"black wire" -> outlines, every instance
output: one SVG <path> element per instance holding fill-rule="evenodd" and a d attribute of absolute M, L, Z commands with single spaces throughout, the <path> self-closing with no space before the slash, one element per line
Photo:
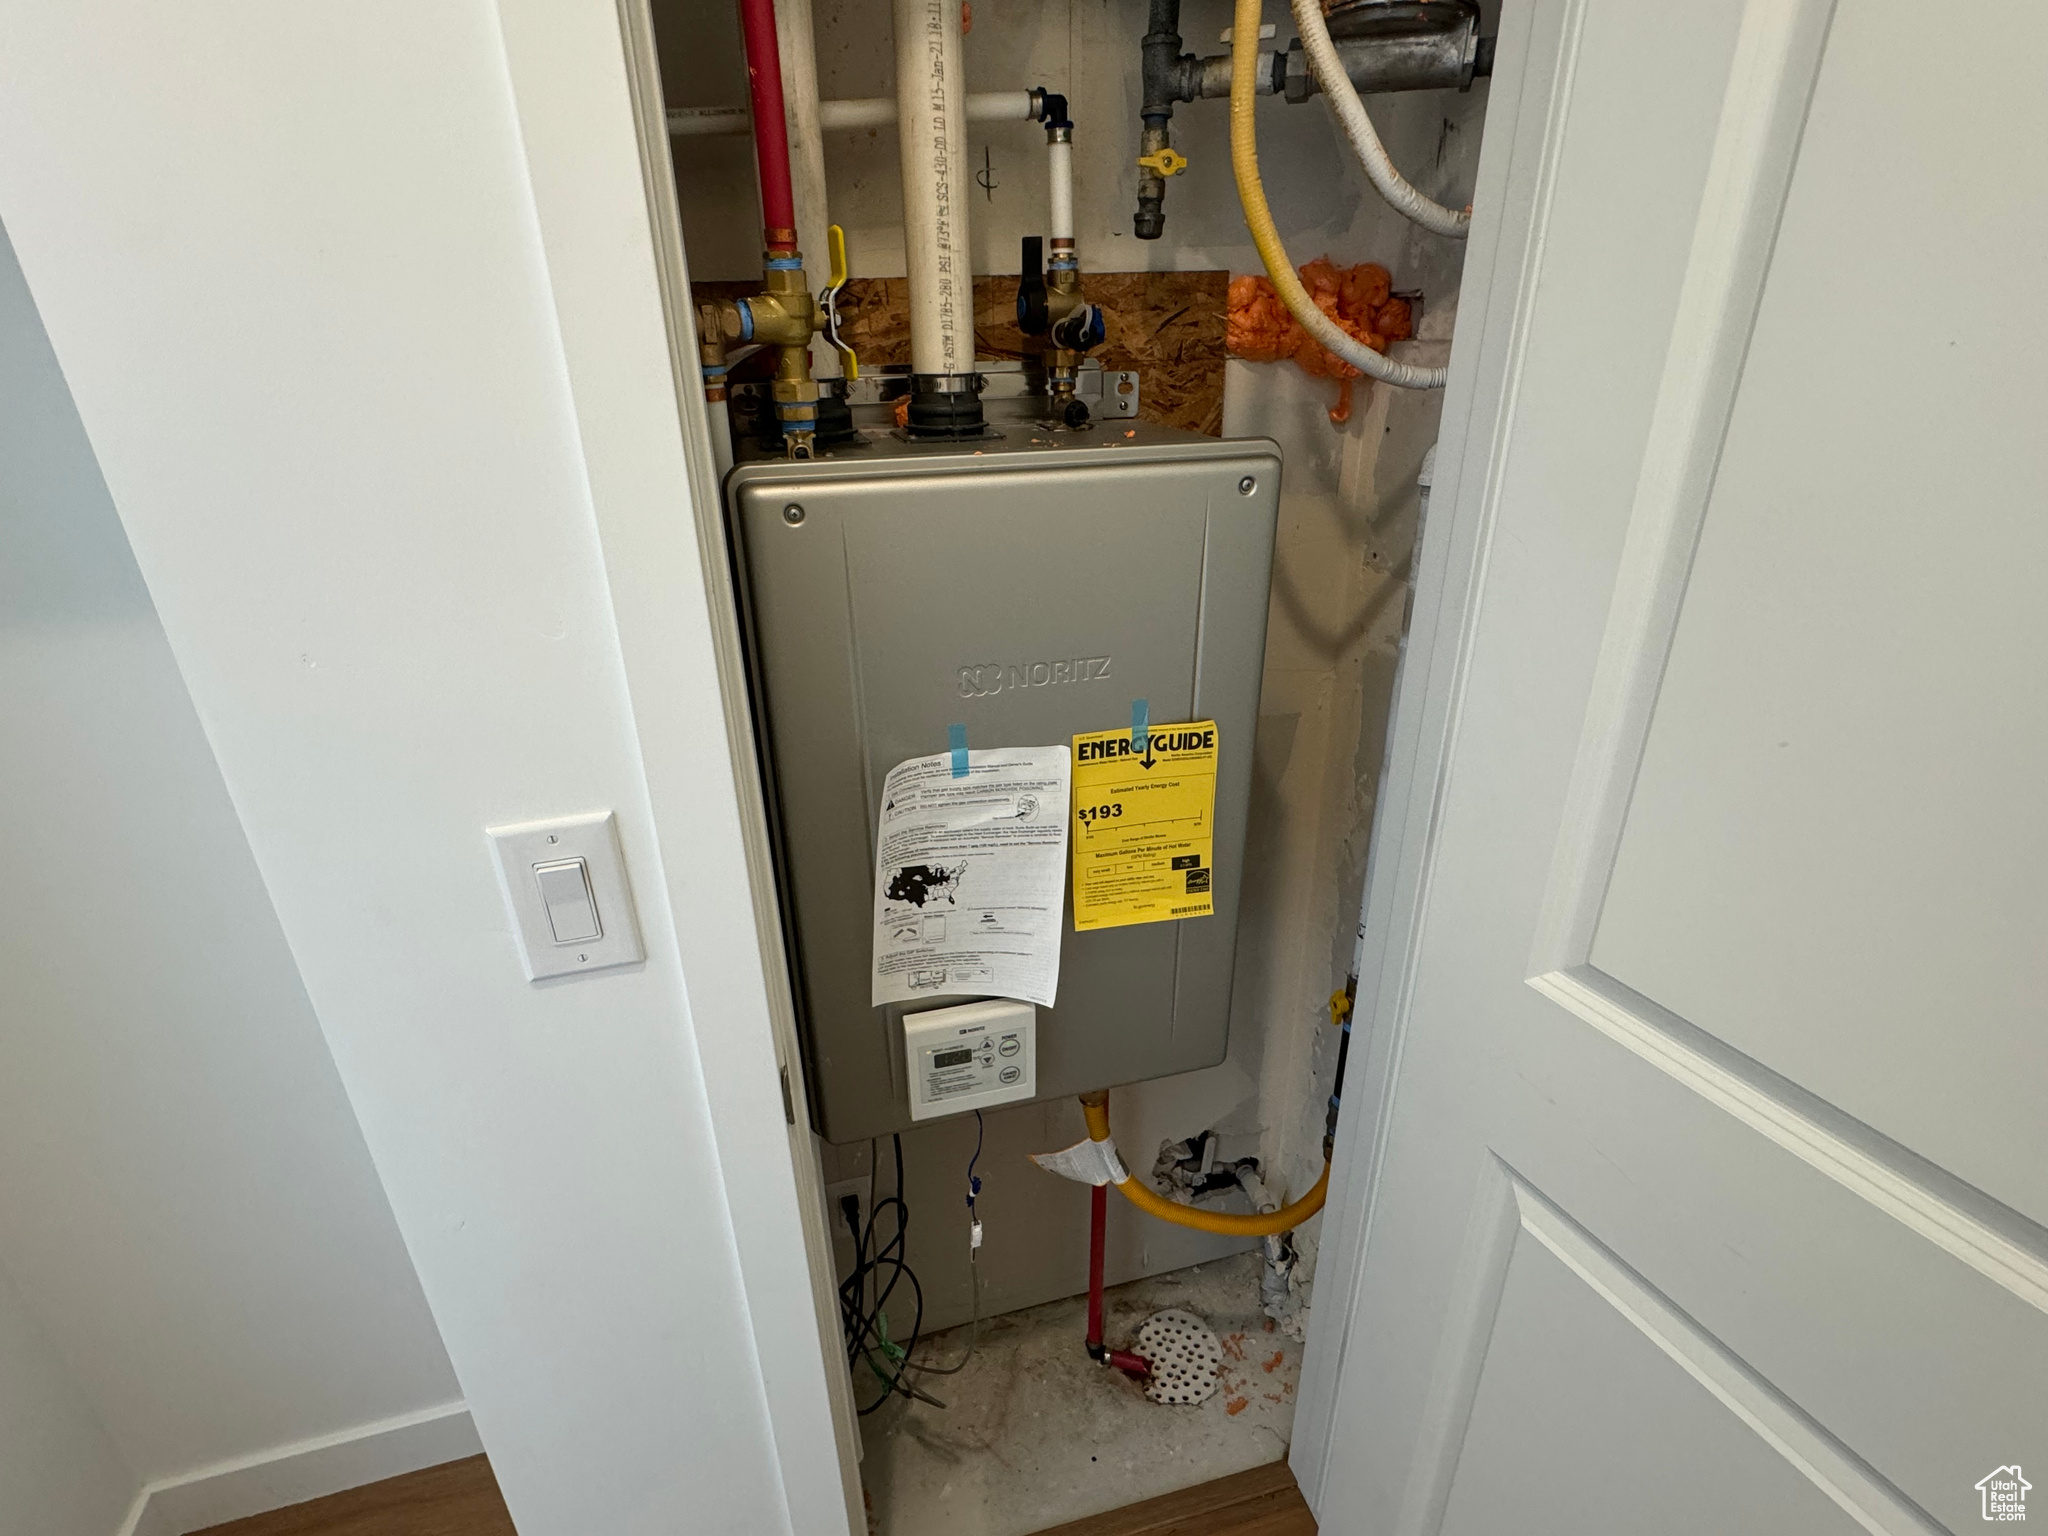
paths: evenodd
<path fill-rule="evenodd" d="M 850 1282 L 854 1289 L 854 1316 L 855 1330 L 849 1342 L 849 1354 L 855 1358 L 866 1347 L 870 1333 L 880 1345 L 880 1316 L 897 1283 L 908 1271 L 903 1262 L 908 1208 L 902 1197 L 903 1186 L 900 1135 L 894 1138 L 897 1166 L 897 1193 L 875 1202 L 864 1234 L 856 1233 L 856 1268 Z M 868 1251 L 874 1239 L 875 1227 L 885 1209 L 895 1206 L 896 1233 L 869 1258 Z M 889 1283 L 869 1306 L 865 1301 L 866 1287 L 885 1265 L 891 1268 Z"/>
<path fill-rule="evenodd" d="M 894 1206 L 895 1231 L 886 1244 L 875 1249 L 871 1267 L 878 1280 L 883 1265 L 889 1267 L 889 1279 L 865 1315 L 856 1344 L 877 1376 L 882 1374 L 865 1342 L 870 1332 L 877 1347 L 883 1342 L 883 1319 L 888 1301 L 901 1281 L 909 1280 L 915 1303 L 913 1324 L 908 1341 L 887 1341 L 902 1353 L 894 1374 L 886 1383 L 882 1395 L 860 1412 L 872 1412 L 899 1390 L 906 1396 L 917 1395 L 906 1379 L 910 1357 L 921 1335 L 923 1303 L 921 1284 L 907 1263 L 907 1206 L 900 1134 L 892 1136 L 896 1178 L 896 1194 L 878 1203 L 870 1216 L 868 1241 L 872 1245 L 874 1226 L 885 1207 Z"/>
<path fill-rule="evenodd" d="M 894 1395 L 917 1396 L 915 1387 L 908 1381 L 909 1361 L 921 1334 L 923 1307 L 922 1286 L 906 1262 L 908 1209 L 904 1196 L 904 1168 L 900 1134 L 892 1135 L 896 1180 L 895 1194 L 875 1201 L 864 1230 L 855 1214 L 848 1213 L 847 1222 L 855 1242 L 855 1266 L 839 1289 L 843 1331 L 846 1335 L 848 1363 L 857 1370 L 863 1359 L 879 1379 L 884 1375 L 873 1354 L 882 1344 L 882 1314 L 899 1283 L 908 1280 L 915 1304 L 913 1324 L 908 1341 L 889 1341 L 902 1355 L 894 1364 L 894 1374 L 885 1378 L 882 1393 L 872 1402 L 858 1408 L 859 1415 L 869 1415 Z M 876 1244 L 877 1225 L 888 1209 L 895 1229 L 885 1242 Z M 869 1292 L 878 1286 L 880 1291 L 869 1301 Z M 884 1270 L 888 1272 L 886 1285 L 881 1282 Z"/>

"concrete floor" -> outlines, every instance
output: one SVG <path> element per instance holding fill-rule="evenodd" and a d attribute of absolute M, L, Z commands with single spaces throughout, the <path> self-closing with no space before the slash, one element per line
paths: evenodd
<path fill-rule="evenodd" d="M 1187 1309 L 1208 1321 L 1225 1347 L 1225 1372 L 1219 1393 L 1198 1407 L 1157 1407 L 1119 1373 L 1096 1366 L 1084 1354 L 1085 1296 L 1051 1303 L 984 1322 L 974 1360 L 958 1376 L 922 1378 L 924 1388 L 949 1405 L 944 1410 L 899 1398 L 862 1420 L 870 1536 L 1021 1536 L 1284 1458 L 1291 1431 L 1302 1351 L 1258 1310 L 1259 1255 L 1248 1253 L 1116 1287 L 1106 1294 L 1105 1335 L 1111 1345 L 1126 1345 L 1147 1316 L 1167 1308 Z M 919 1361 L 951 1361 L 966 1347 L 963 1327 L 919 1347 Z"/>

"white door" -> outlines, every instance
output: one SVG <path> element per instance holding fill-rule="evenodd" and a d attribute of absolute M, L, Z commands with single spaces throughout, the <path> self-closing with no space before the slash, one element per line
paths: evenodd
<path fill-rule="evenodd" d="M 1912 0 L 1509 0 L 1456 363 L 1394 786 L 1370 909 L 1382 955 L 1342 1167 L 1316 1312 L 1329 1434 L 1295 1453 L 1327 1536 L 1969 1531 L 2038 1484 L 2030 1517 L 2048 1525 L 2048 203 L 2048 5 L 2022 0 L 1953 7 Z"/>

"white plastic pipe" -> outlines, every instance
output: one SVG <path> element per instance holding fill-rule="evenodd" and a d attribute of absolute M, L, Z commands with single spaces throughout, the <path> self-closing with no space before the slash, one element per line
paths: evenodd
<path fill-rule="evenodd" d="M 774 0 L 790 157 L 793 200 L 798 239 L 812 291 L 822 290 L 827 280 L 829 257 L 826 229 L 830 222 L 816 70 L 811 0 Z M 813 378 L 839 378 L 845 373 L 841 357 L 820 331 L 809 344 Z"/>
<path fill-rule="evenodd" d="M 893 126 L 897 120 L 900 105 L 892 98 L 866 98 L 825 102 L 820 105 L 820 126 L 830 130 Z"/>
<path fill-rule="evenodd" d="M 821 123 L 827 129 L 888 126 L 898 122 L 899 102 L 886 98 L 867 98 L 826 102 L 821 105 Z M 966 96 L 966 115 L 969 122 L 1000 121 L 1026 121 L 1032 117 L 1033 98 L 1029 91 L 975 92 Z"/>
<path fill-rule="evenodd" d="M 674 138 L 746 134 L 750 127 L 750 113 L 745 107 L 723 107 L 719 108 L 671 108 L 665 114 L 668 134 Z"/>
<path fill-rule="evenodd" d="M 1432 200 L 1403 178 L 1390 159 L 1331 40 L 1320 0 L 1292 0 L 1292 11 L 1311 68 L 1329 108 L 1351 144 L 1370 181 L 1388 203 L 1407 218 L 1434 233 L 1453 238 L 1465 238 L 1470 223 L 1470 212 L 1449 208 Z"/>
<path fill-rule="evenodd" d="M 818 125 L 825 130 L 894 127 L 898 121 L 899 103 L 895 98 L 858 98 L 818 103 Z M 749 115 L 744 107 L 721 108 L 672 108 L 666 114 L 668 131 L 672 137 L 739 135 L 749 131 Z M 1033 97 L 1030 91 L 972 92 L 966 97 L 968 122 L 1030 121 L 1033 115 Z M 811 75 L 815 92 L 815 72 Z M 785 67 L 786 83 L 790 71 Z"/>
<path fill-rule="evenodd" d="M 1000 91 L 992 92 L 970 93 L 967 97 L 967 114 L 969 122 L 998 121 L 1027 121 L 1033 119 L 1036 102 L 1032 91 Z"/>
<path fill-rule="evenodd" d="M 721 487 L 727 473 L 733 468 L 734 454 L 728 400 L 707 401 L 707 411 L 716 475 Z"/>
<path fill-rule="evenodd" d="M 1049 237 L 1054 240 L 1073 240 L 1074 234 L 1072 159 L 1072 143 L 1067 141 L 1054 141 L 1049 144 L 1050 194 Z"/>
<path fill-rule="evenodd" d="M 913 374 L 963 375 L 972 372 L 974 359 L 974 312 L 966 195 L 966 117 L 959 0 L 894 0 L 899 138 L 904 205 Z"/>

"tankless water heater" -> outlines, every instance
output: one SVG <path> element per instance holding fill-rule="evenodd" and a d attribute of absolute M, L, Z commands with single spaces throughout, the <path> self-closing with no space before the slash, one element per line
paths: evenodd
<path fill-rule="evenodd" d="M 875 856 L 881 783 L 899 762 L 948 750 L 950 726 L 964 723 L 971 748 L 1051 745 L 1127 723 L 1139 698 L 1154 725 L 1213 719 L 1218 727 L 1211 916 L 1079 932 L 1065 919 L 1056 1006 L 1036 1010 L 1034 1098 L 1059 1097 L 1213 1065 L 1224 1059 L 1280 470 L 1276 446 L 1120 423 L 1072 434 L 1005 422 L 1005 435 L 968 447 L 922 445 L 886 435 L 829 459 L 746 463 L 731 476 L 727 496 L 784 913 L 817 1129 L 833 1143 L 867 1138 L 911 1125 L 903 1013 L 976 999 L 941 995 L 913 1005 L 870 1006 Z"/>

